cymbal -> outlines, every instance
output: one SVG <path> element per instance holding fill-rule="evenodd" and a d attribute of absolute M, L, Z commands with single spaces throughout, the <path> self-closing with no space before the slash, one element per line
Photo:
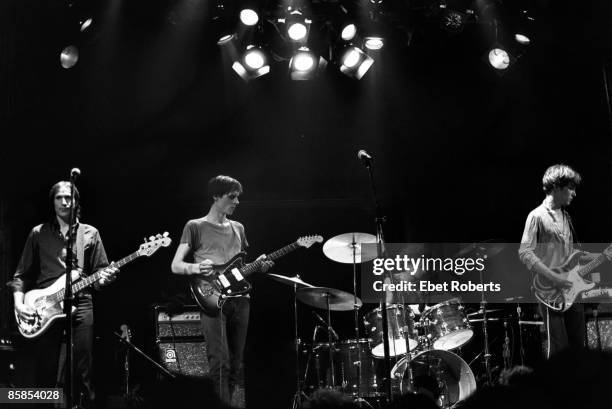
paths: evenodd
<path fill-rule="evenodd" d="M 298 286 L 309 287 L 314 287 L 314 286 L 305 282 L 299 278 L 299 276 L 290 277 L 269 273 L 265 274 L 273 279 L 282 283 L 287 284 L 292 286 L 296 283 Z"/>
<path fill-rule="evenodd" d="M 469 317 L 474 316 L 478 316 L 483 315 L 483 313 L 482 309 L 475 312 L 469 313 L 466 315 Z M 495 313 L 500 312 L 505 310 L 502 309 L 488 309 L 486 310 L 487 314 L 491 313 Z"/>
<path fill-rule="evenodd" d="M 331 238 L 326 241 L 323 246 L 323 251 L 326 256 L 332 260 L 342 263 L 353 264 L 353 250 L 355 254 L 355 263 L 361 263 L 372 260 L 377 257 L 377 251 L 375 246 L 367 246 L 367 250 L 362 247 L 363 244 L 376 244 L 376 238 L 373 234 L 354 232 L 337 235 Z"/>
<path fill-rule="evenodd" d="M 321 309 L 327 309 L 327 300 L 329 297 L 329 307 L 331 311 L 348 311 L 354 309 L 354 295 L 344 291 L 336 289 L 324 287 L 311 287 L 309 288 L 301 288 L 297 290 L 297 298 L 306 304 Z M 358 298 L 355 299 L 358 307 L 362 307 L 362 301 Z"/>
<path fill-rule="evenodd" d="M 479 253 L 486 254 L 487 257 L 491 257 L 498 254 L 505 248 L 506 244 L 504 243 L 497 243 L 491 242 L 494 240 L 488 240 L 483 242 L 477 243 L 471 243 L 463 244 L 459 251 L 453 257 L 463 257 L 469 255 L 473 253 Z"/>

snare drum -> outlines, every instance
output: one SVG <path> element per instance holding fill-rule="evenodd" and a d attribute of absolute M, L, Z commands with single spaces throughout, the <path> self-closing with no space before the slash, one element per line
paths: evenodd
<path fill-rule="evenodd" d="M 473 334 L 469 321 L 458 298 L 454 298 L 445 302 L 437 304 L 422 314 L 421 320 L 421 324 L 425 329 L 428 336 L 433 342 L 433 348 L 443 350 L 452 350 L 462 346 L 472 338 Z"/>
<path fill-rule="evenodd" d="M 410 350 L 416 348 L 418 344 L 418 337 L 415 332 L 414 323 L 414 314 L 410 308 L 405 308 L 400 304 L 392 304 L 387 306 L 388 333 L 389 341 L 389 352 L 391 357 L 403 355 L 406 353 L 406 341 L 404 337 L 404 328 L 408 328 L 408 338 Z M 373 339 L 372 350 L 372 355 L 379 358 L 384 357 L 383 332 L 381 308 L 376 308 L 364 317 L 364 323 L 368 336 Z"/>

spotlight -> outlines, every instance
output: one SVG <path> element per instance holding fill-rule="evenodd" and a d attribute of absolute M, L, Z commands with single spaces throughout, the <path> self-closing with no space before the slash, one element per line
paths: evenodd
<path fill-rule="evenodd" d="M 217 40 L 217 45 L 221 46 L 231 42 L 235 37 L 235 34 L 226 34 L 219 38 L 218 42 Z"/>
<path fill-rule="evenodd" d="M 313 78 L 316 74 L 324 69 L 326 65 L 326 61 L 322 57 L 318 57 L 306 47 L 301 47 L 290 60 L 289 65 L 290 76 L 292 80 L 307 80 Z"/>
<path fill-rule="evenodd" d="M 521 45 L 525 46 L 530 44 L 533 36 L 533 24 L 534 20 L 529 14 L 527 10 L 522 10 L 520 16 L 516 25 L 514 37 L 516 42 Z"/>
<path fill-rule="evenodd" d="M 490 65 L 494 68 L 498 70 L 504 70 L 508 68 L 510 64 L 510 60 L 509 55 L 504 49 L 500 48 L 494 48 L 489 51 L 488 57 Z"/>
<path fill-rule="evenodd" d="M 252 26 L 256 25 L 259 20 L 259 16 L 255 10 L 249 8 L 245 8 L 240 11 L 240 20 L 244 25 L 248 26 Z"/>
<path fill-rule="evenodd" d="M 79 21 L 80 27 L 80 32 L 83 32 L 89 28 L 93 22 L 93 19 L 90 17 Z"/>
<path fill-rule="evenodd" d="M 246 81 L 260 77 L 270 72 L 270 66 L 268 63 L 267 58 L 262 49 L 253 45 L 249 45 L 241 58 L 233 63 L 232 67 L 237 74 Z"/>
<path fill-rule="evenodd" d="M 306 43 L 308 35 L 309 27 L 312 21 L 305 18 L 302 12 L 298 10 L 295 10 L 290 12 L 286 18 L 284 19 L 285 25 L 289 39 L 295 42 Z M 279 20 L 283 22 L 283 19 Z"/>
<path fill-rule="evenodd" d="M 347 76 L 352 77 L 358 80 L 362 78 L 372 65 L 374 60 L 357 47 L 351 46 L 346 49 L 342 55 L 341 60 L 340 71 Z"/>
<path fill-rule="evenodd" d="M 342 40 L 346 41 L 350 41 L 351 40 L 356 36 L 357 30 L 355 24 L 351 23 L 347 23 L 342 27 L 341 32 L 341 36 Z"/>
<path fill-rule="evenodd" d="M 65 69 L 69 69 L 73 67 L 78 62 L 79 56 L 78 48 L 73 45 L 69 45 L 63 49 L 60 55 L 60 62 L 61 66 Z"/>
<path fill-rule="evenodd" d="M 364 44 L 365 48 L 372 50 L 380 50 L 384 45 L 384 40 L 382 37 L 372 36 L 370 37 L 365 37 L 364 40 Z"/>
<path fill-rule="evenodd" d="M 522 45 L 529 45 L 531 42 L 530 38 L 525 34 L 520 33 L 516 33 L 514 37 L 516 41 L 517 42 Z"/>

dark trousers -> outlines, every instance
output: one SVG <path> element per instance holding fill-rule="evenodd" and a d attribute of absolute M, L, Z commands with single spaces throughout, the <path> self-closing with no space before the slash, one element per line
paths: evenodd
<path fill-rule="evenodd" d="M 586 330 L 583 304 L 575 303 L 570 309 L 565 312 L 554 312 L 540 303 L 540 309 L 547 335 L 547 359 L 555 354 L 569 347 L 574 348 L 583 348 L 585 345 L 585 336 Z"/>
<path fill-rule="evenodd" d="M 16 382 L 18 387 L 64 387 L 65 377 L 65 351 L 63 343 L 65 320 L 57 320 L 43 335 L 31 340 L 24 340 L 20 347 L 20 358 L 17 362 L 19 366 L 16 372 Z M 74 389 L 73 402 L 79 403 L 82 394 L 82 402 L 84 407 L 93 407 L 95 396 L 92 380 L 93 348 L 93 311 L 91 298 L 78 298 L 77 303 L 77 311 L 74 316 L 73 335 L 73 368 Z"/>
<path fill-rule="evenodd" d="M 245 297 L 231 298 L 224 304 L 221 312 L 213 318 L 202 313 L 201 320 L 203 330 L 207 343 L 210 374 L 221 399 L 226 403 L 230 403 L 233 392 L 240 379 L 243 356 L 247 333 L 250 307 L 250 299 Z"/>

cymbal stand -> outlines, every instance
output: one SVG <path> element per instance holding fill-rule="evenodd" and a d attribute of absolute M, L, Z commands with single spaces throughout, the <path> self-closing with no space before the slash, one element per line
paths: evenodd
<path fill-rule="evenodd" d="M 302 397 L 307 397 L 302 390 L 302 383 L 300 378 L 299 357 L 299 348 L 301 344 L 301 340 L 298 336 L 298 324 L 297 301 L 297 283 L 293 283 L 294 291 L 294 326 L 295 348 L 295 357 L 296 379 L 296 391 L 293 398 L 292 409 L 296 409 L 301 407 Z M 306 372 L 304 376 L 304 380 L 307 377 L 308 366 L 310 362 L 310 356 L 309 356 L 306 367 Z M 298 279 L 300 275 L 296 275 Z M 316 332 L 315 335 L 316 338 Z"/>
<path fill-rule="evenodd" d="M 481 298 L 480 309 L 482 310 L 483 318 L 483 325 L 484 347 L 484 356 L 486 379 L 486 386 L 493 386 L 490 362 L 491 355 L 489 349 L 489 342 L 487 326 L 487 317 L 486 304 L 484 292 L 484 285 L 483 268 L 480 272 L 480 282 L 482 286 L 481 294 Z M 478 255 L 480 255 L 485 259 L 487 258 L 486 253 L 486 249 L 479 247 L 478 250 Z"/>
<path fill-rule="evenodd" d="M 327 321 L 328 327 L 327 325 L 328 340 L 329 356 L 331 376 L 331 387 L 333 388 L 336 386 L 335 381 L 335 371 L 333 357 L 334 354 L 332 344 L 332 337 L 331 316 L 331 312 L 329 299 L 330 295 L 329 293 L 326 293 L 327 311 Z"/>
<path fill-rule="evenodd" d="M 520 354 L 521 366 L 524 366 L 525 357 L 525 353 L 523 341 L 522 320 L 522 311 L 520 302 L 517 302 L 517 310 L 516 308 L 517 314 L 518 323 L 519 335 L 519 344 Z"/>
<path fill-rule="evenodd" d="M 357 394 L 357 400 L 360 407 L 362 402 L 361 393 L 362 365 L 362 360 L 361 349 L 358 342 L 359 338 L 358 313 L 359 307 L 357 303 L 357 271 L 356 252 L 357 244 L 355 240 L 355 236 L 353 234 L 353 240 L 351 244 L 353 259 L 353 285 L 354 307 L 354 318 L 355 342 L 357 342 L 358 359 L 357 361 L 358 371 Z"/>

